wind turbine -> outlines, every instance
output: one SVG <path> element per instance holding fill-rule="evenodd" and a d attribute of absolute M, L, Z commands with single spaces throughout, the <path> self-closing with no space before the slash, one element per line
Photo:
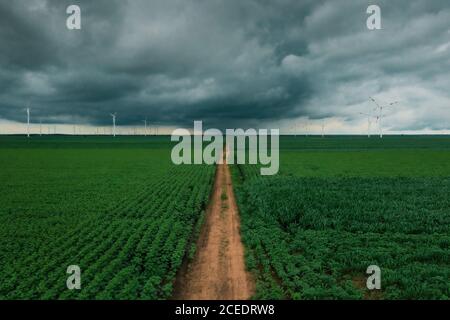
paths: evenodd
<path fill-rule="evenodd" d="M 384 137 L 383 136 L 382 127 L 382 119 L 384 116 L 383 112 L 383 108 L 391 107 L 392 106 L 398 103 L 398 101 L 392 102 L 386 105 L 380 105 L 373 97 L 369 97 L 371 101 L 375 103 L 377 107 L 374 109 L 377 110 L 378 108 L 379 114 L 376 118 L 379 125 L 380 134 L 380 138 Z"/>
<path fill-rule="evenodd" d="M 324 137 L 325 123 L 325 119 L 322 119 L 322 139 Z"/>
<path fill-rule="evenodd" d="M 368 138 L 370 138 L 371 132 L 371 125 L 373 116 L 370 114 L 360 112 L 360 114 L 367 116 L 368 124 Z"/>
<path fill-rule="evenodd" d="M 112 113 L 114 114 L 109 114 L 112 116 L 113 126 L 113 135 L 115 138 L 116 134 L 115 130 L 116 128 L 116 113 Z"/>
<path fill-rule="evenodd" d="M 30 127 L 29 129 L 30 123 L 30 109 L 29 104 L 30 106 L 29 102 L 26 109 L 27 115 L 27 136 L 29 139 L 30 135 Z"/>
<path fill-rule="evenodd" d="M 40 118 L 40 136 L 42 136 L 42 121 Z"/>
<path fill-rule="evenodd" d="M 143 120 L 145 127 L 144 131 L 144 135 L 147 136 L 147 118 L 144 120 Z"/>

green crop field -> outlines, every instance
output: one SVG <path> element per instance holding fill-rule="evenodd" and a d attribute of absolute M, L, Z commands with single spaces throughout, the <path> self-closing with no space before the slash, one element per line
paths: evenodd
<path fill-rule="evenodd" d="M 239 206 L 247 269 L 253 273 L 256 284 L 255 299 L 449 299 L 450 292 L 450 138 L 445 136 L 387 137 L 383 139 L 356 137 L 299 137 L 280 137 L 280 173 L 272 177 L 260 176 L 257 165 L 232 165 L 233 183 Z M 38 137 L 2 136 L 0 143 L 0 299 L 167 299 L 172 297 L 175 280 L 184 258 L 193 257 L 214 180 L 215 165 L 173 165 L 170 158 L 172 144 L 168 137 L 80 137 L 57 136 Z M 382 290 L 366 290 L 366 270 L 369 265 L 380 266 L 382 274 Z M 79 265 L 82 270 L 82 290 L 66 290 L 67 270 L 68 265 Z"/>
<path fill-rule="evenodd" d="M 171 296 L 173 281 L 185 255 L 192 254 L 194 240 L 203 219 L 204 209 L 208 200 L 214 176 L 214 166 L 174 166 L 170 159 L 170 145 L 167 137 L 116 137 L 50 137 L 34 137 L 29 141 L 23 137 L 0 137 L 0 299 L 113 299 L 148 299 L 167 298 Z M 83 272 L 83 291 L 71 291 L 66 288 L 67 270 L 68 265 L 79 265 Z"/>
<path fill-rule="evenodd" d="M 387 137 L 383 139 L 356 137 L 283 137 L 280 143 L 280 174 L 276 177 L 260 177 L 257 165 L 233 165 L 233 174 L 242 221 L 241 230 L 246 251 L 247 266 L 256 276 L 256 298 L 297 299 L 450 299 L 450 137 L 413 137 Z M 369 291 L 366 287 L 366 268 L 375 264 L 381 268 L 382 290 Z"/>

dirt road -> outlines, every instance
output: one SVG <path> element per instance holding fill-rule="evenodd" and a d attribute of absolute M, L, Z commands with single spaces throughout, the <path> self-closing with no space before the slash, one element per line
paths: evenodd
<path fill-rule="evenodd" d="M 233 192 L 230 171 L 227 164 L 218 164 L 214 188 L 210 203 L 207 209 L 207 216 L 197 244 L 197 252 L 195 258 L 179 276 L 175 289 L 174 299 L 214 299 L 222 299 L 226 300 L 235 299 L 249 299 L 254 292 L 254 285 L 250 275 L 245 269 L 244 256 L 244 250 L 240 235 L 240 222 L 235 197 Z"/>

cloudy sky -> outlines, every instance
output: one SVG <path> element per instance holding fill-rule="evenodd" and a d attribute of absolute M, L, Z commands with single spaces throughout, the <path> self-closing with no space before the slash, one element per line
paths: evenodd
<path fill-rule="evenodd" d="M 379 1 L 335 0 L 104 0 L 0 0 L 0 127 L 18 129 L 26 119 L 24 108 L 30 102 L 33 122 L 103 126 L 110 123 L 109 113 L 117 112 L 118 123 L 122 125 L 141 125 L 144 118 L 159 125 L 191 127 L 194 120 L 203 120 L 208 127 L 281 127 L 285 130 L 304 127 L 308 120 L 311 131 L 318 130 L 324 118 L 328 132 L 345 133 L 365 133 L 368 121 L 358 112 L 370 112 L 374 106 L 367 99 L 372 95 L 382 103 L 398 100 L 399 104 L 387 110 L 383 125 L 388 132 L 450 132 L 450 2 L 446 0 L 401 0 Z M 382 30 L 369 31 L 366 26 L 368 4 L 379 4 L 382 15 Z M 66 9 L 72 3 L 81 7 L 82 30 L 67 30 L 66 25 Z"/>

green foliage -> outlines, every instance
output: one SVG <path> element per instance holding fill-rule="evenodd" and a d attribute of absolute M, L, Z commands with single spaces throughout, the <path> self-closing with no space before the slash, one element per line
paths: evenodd
<path fill-rule="evenodd" d="M 366 278 L 365 269 L 372 264 L 380 266 L 383 272 L 383 284 L 382 297 L 388 299 L 438 299 L 450 296 L 450 247 L 450 178 L 309 178 L 280 177 L 276 178 L 255 179 L 239 188 L 238 195 L 241 210 L 243 239 L 248 251 L 247 264 L 263 283 L 258 286 L 257 298 L 280 298 L 280 291 L 286 297 L 297 299 L 346 299 L 361 298 L 368 294 L 367 290 L 352 284 L 360 278 Z"/>
<path fill-rule="evenodd" d="M 0 148 L 0 204 L 0 299 L 164 299 L 171 296 L 173 288 L 172 284 L 185 256 L 191 249 L 200 228 L 214 177 L 214 166 L 174 166 L 170 160 L 170 143 L 167 137 L 128 139 L 123 138 L 115 139 L 103 137 L 80 137 L 75 141 L 66 137 L 51 137 L 34 140 L 19 147 L 18 136 L 8 139 L 2 136 Z M 73 264 L 81 266 L 81 290 L 69 291 L 66 287 L 66 267 Z"/>
<path fill-rule="evenodd" d="M 246 250 L 246 264 L 256 277 L 256 298 L 271 299 L 449 299 L 450 291 L 450 138 L 446 136 L 385 137 L 384 138 L 344 137 L 280 137 L 280 172 L 278 177 L 260 177 L 258 165 L 236 165 L 231 169 L 241 216 L 241 231 Z M 374 263 L 382 269 L 382 291 L 366 290 L 366 268 Z"/>

